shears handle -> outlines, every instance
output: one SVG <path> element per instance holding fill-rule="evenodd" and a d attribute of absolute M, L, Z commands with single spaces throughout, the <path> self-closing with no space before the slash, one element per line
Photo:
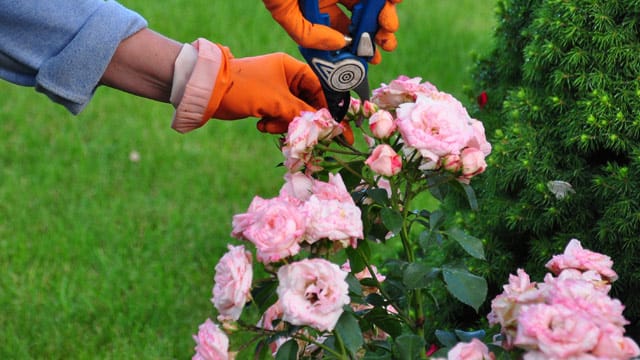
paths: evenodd
<path fill-rule="evenodd" d="M 368 62 L 374 54 L 375 49 L 373 43 L 373 39 L 378 29 L 378 16 L 387 0 L 363 0 L 352 8 L 351 24 L 349 28 L 350 37 L 354 40 L 344 48 L 336 51 L 329 51 L 300 47 L 300 52 L 318 76 L 325 87 L 333 91 L 342 92 L 353 90 L 361 84 L 366 78 L 368 67 Z M 307 20 L 313 23 L 330 26 L 330 19 L 328 14 L 320 12 L 318 0 L 300 0 L 299 5 L 303 14 Z"/>

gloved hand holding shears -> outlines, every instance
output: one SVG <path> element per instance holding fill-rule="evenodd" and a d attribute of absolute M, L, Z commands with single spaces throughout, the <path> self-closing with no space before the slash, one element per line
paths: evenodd
<path fill-rule="evenodd" d="M 321 50 L 340 50 L 349 44 L 349 28 L 352 20 L 342 11 L 339 4 L 352 11 L 355 5 L 362 2 L 358 0 L 317 0 L 319 12 L 329 15 L 330 24 L 315 23 L 303 15 L 303 1 L 295 0 L 262 0 L 266 7 L 271 13 L 274 19 L 283 27 L 296 43 L 305 48 Z M 395 34 L 399 26 L 395 5 L 403 0 L 383 0 L 384 4 L 377 17 L 379 28 L 375 37 L 375 43 L 387 52 L 395 49 L 397 45 Z M 375 55 L 370 59 L 370 63 L 376 64 L 381 61 L 381 54 L 376 50 Z"/>
<path fill-rule="evenodd" d="M 386 50 L 394 50 L 397 44 L 394 32 L 398 29 L 399 23 L 395 7 L 400 0 L 262 0 L 274 17 L 300 46 L 300 52 L 321 82 L 328 109 L 336 121 L 342 121 L 348 109 L 351 97 L 350 92 L 355 91 L 362 100 L 368 100 L 370 93 L 367 75 L 369 63 L 380 63 L 380 54 L 375 44 Z M 341 5 L 351 12 L 349 17 L 342 10 Z"/>

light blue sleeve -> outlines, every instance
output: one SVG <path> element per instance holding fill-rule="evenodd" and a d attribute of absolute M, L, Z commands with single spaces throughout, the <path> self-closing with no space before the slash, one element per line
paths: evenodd
<path fill-rule="evenodd" d="M 112 0 L 30 0 L 26 1 L 0 0 L 0 63 L 0 78 L 20 85 L 31 86 L 50 97 L 54 101 L 63 105 L 74 114 L 79 113 L 91 99 L 100 79 L 120 42 L 133 34 L 146 27 L 147 23 L 143 17 Z"/>

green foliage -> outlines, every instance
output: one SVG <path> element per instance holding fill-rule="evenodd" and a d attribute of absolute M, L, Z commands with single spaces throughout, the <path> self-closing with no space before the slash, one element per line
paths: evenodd
<path fill-rule="evenodd" d="M 572 237 L 581 240 L 585 247 L 612 256 L 620 279 L 614 285 L 613 294 L 626 303 L 626 317 L 636 322 L 640 317 L 640 263 L 637 254 L 640 249 L 640 128 L 640 40 L 640 0 L 559 0 L 537 1 L 503 0 L 498 2 L 495 50 L 476 63 L 474 96 L 485 90 L 489 100 L 485 107 L 476 111 L 475 116 L 484 122 L 493 150 L 487 171 L 476 185 L 481 217 L 466 220 L 475 227 L 472 233 L 484 237 L 488 262 L 481 264 L 494 292 L 498 292 L 510 273 L 520 266 L 538 278 L 551 254 L 560 252 Z M 567 183 L 572 187 L 559 190 L 556 185 Z"/>

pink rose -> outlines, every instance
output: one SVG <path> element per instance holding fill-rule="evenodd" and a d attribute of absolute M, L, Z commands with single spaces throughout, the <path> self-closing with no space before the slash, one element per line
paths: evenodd
<path fill-rule="evenodd" d="M 349 116 L 353 117 L 359 114 L 361 110 L 362 103 L 360 99 L 351 97 L 349 107 L 347 113 Z"/>
<path fill-rule="evenodd" d="M 250 291 L 253 273 L 252 266 L 252 256 L 250 252 L 244 250 L 244 246 L 234 246 L 228 245 L 229 251 L 221 257 L 215 268 L 213 295 L 212 301 L 219 314 L 218 321 L 238 320 L 244 306 L 250 298 Z"/>
<path fill-rule="evenodd" d="M 563 269 L 571 268 L 584 271 L 593 270 L 601 274 L 603 278 L 611 282 L 615 281 L 619 277 L 612 268 L 613 262 L 608 256 L 584 249 L 578 239 L 572 239 L 568 244 L 563 254 L 559 255 L 554 255 L 550 261 L 545 266 L 556 275 Z"/>
<path fill-rule="evenodd" d="M 494 360 L 496 356 L 492 353 L 490 353 L 488 347 L 482 342 L 475 338 L 468 343 L 458 343 L 448 352 L 447 357 L 448 360 Z"/>
<path fill-rule="evenodd" d="M 377 174 L 390 177 L 399 173 L 402 168 L 402 161 L 400 156 L 394 151 L 392 147 L 386 144 L 381 144 L 376 147 L 364 163 L 368 166 Z"/>
<path fill-rule="evenodd" d="M 334 174 L 330 173 L 329 178 L 327 182 L 316 180 L 313 181 L 311 191 L 314 196 L 322 200 L 335 200 L 346 203 L 355 204 L 340 174 Z"/>
<path fill-rule="evenodd" d="M 228 351 L 229 345 L 229 340 L 225 333 L 214 323 L 208 318 L 199 328 L 198 334 L 193 337 L 196 343 L 195 349 L 196 353 L 193 357 L 194 360 L 225 360 L 229 359 Z"/>
<path fill-rule="evenodd" d="M 609 359 L 631 359 L 640 356 L 640 349 L 633 339 L 624 336 L 624 328 L 609 325 L 602 328 L 600 337 L 598 343 L 592 353 L 600 358 Z"/>
<path fill-rule="evenodd" d="M 287 196 L 292 198 L 297 199 L 301 202 L 308 200 L 312 193 L 312 187 L 315 180 L 311 177 L 301 172 L 290 173 L 290 172 L 285 175 L 285 183 L 282 187 L 280 191 L 280 196 Z"/>
<path fill-rule="evenodd" d="M 483 152 L 477 149 L 473 148 L 465 148 L 460 155 L 462 164 L 462 174 L 460 180 L 464 182 L 468 182 L 472 177 L 481 173 L 485 171 L 487 165 L 485 161 L 485 156 Z"/>
<path fill-rule="evenodd" d="M 539 350 L 550 358 L 563 359 L 587 353 L 595 347 L 600 336 L 600 329 L 589 319 L 573 309 L 560 305 L 535 304 L 523 307 L 519 317 L 519 325 L 514 344 L 525 349 Z"/>
<path fill-rule="evenodd" d="M 280 301 L 278 301 L 269 307 L 262 316 L 256 326 L 268 330 L 273 330 L 280 331 L 284 330 L 284 323 L 281 321 L 277 321 L 282 319 L 283 312 L 282 307 Z M 280 346 L 290 339 L 289 337 L 277 337 L 273 342 L 269 344 L 273 357 L 276 354 Z M 274 327 L 274 323 L 277 324 Z"/>
<path fill-rule="evenodd" d="M 300 116 L 295 118 L 289 125 L 282 150 L 285 159 L 285 165 L 290 171 L 294 172 L 302 168 L 303 166 L 314 167 L 313 149 L 319 142 L 328 141 L 342 132 L 342 128 L 332 117 L 328 110 L 324 108 L 316 112 L 303 112 Z"/>
<path fill-rule="evenodd" d="M 379 110 L 372 115 L 369 119 L 369 127 L 372 133 L 376 138 L 381 139 L 385 139 L 390 137 L 396 129 L 395 119 L 393 117 L 388 111 L 383 110 Z"/>
<path fill-rule="evenodd" d="M 321 331 L 332 331 L 343 311 L 343 306 L 349 304 L 348 285 L 345 280 L 348 272 L 343 271 L 336 265 L 326 260 L 319 258 L 306 259 L 283 266 L 279 269 L 277 275 L 279 282 L 277 291 L 283 312 L 282 319 L 294 325 L 310 326 Z"/>
<path fill-rule="evenodd" d="M 233 219 L 233 227 L 232 236 L 252 242 L 256 247 L 256 256 L 258 260 L 264 263 L 274 262 L 296 254 L 300 251 L 299 243 L 302 239 L 306 226 L 305 216 L 296 205 L 287 197 L 279 197 L 267 200 L 256 196 L 250 205 L 247 213 L 235 215 Z"/>
<path fill-rule="evenodd" d="M 350 245 L 353 247 L 357 247 L 357 240 L 363 238 L 363 226 L 361 218 L 361 211 L 356 205 L 350 202 L 344 202 L 337 200 L 324 200 L 314 195 L 304 204 L 304 213 L 307 214 L 307 224 L 305 236 L 305 241 L 311 244 L 319 240 L 324 239 L 341 242 L 344 247 Z"/>
<path fill-rule="evenodd" d="M 476 119 L 471 118 L 471 125 L 473 129 L 473 136 L 467 144 L 468 147 L 477 149 L 483 152 L 484 155 L 487 156 L 491 153 L 492 148 L 491 144 L 487 140 L 485 134 L 485 130 L 482 122 Z"/>
<path fill-rule="evenodd" d="M 456 174 L 460 172 L 462 168 L 462 162 L 459 154 L 450 154 L 441 158 L 441 165 L 445 170 L 453 173 Z"/>
<path fill-rule="evenodd" d="M 400 104 L 408 102 L 414 102 L 418 94 L 426 94 L 437 91 L 436 87 L 427 82 L 421 84 L 421 78 L 418 77 L 412 78 L 405 76 L 399 76 L 398 78 L 390 82 L 388 85 L 384 84 L 379 88 L 372 91 L 372 101 L 374 102 L 383 109 L 390 110 L 397 108 Z"/>
<path fill-rule="evenodd" d="M 447 93 L 438 93 L 432 96 L 419 95 L 415 103 L 407 103 L 400 105 L 397 111 L 397 126 L 406 146 L 418 150 L 423 157 L 435 163 L 443 156 L 451 154 L 459 154 L 467 145 L 474 135 L 474 130 L 471 124 L 471 119 L 462 104 Z"/>

